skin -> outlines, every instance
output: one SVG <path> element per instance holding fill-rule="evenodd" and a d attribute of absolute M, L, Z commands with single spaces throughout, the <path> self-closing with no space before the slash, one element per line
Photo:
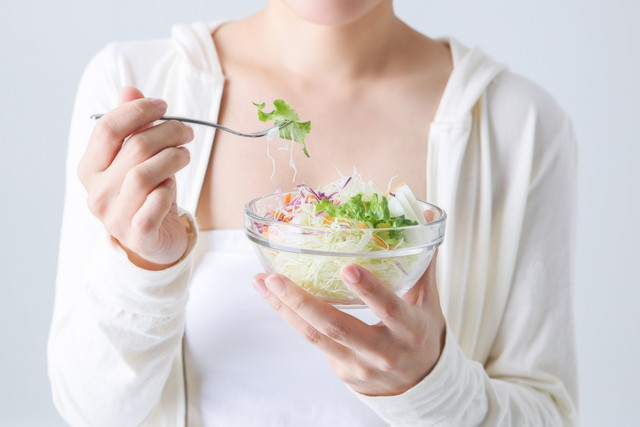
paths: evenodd
<path fill-rule="evenodd" d="M 123 88 L 121 95 L 121 105 L 104 116 L 96 126 L 78 168 L 78 175 L 88 194 L 88 206 L 91 211 L 104 225 L 107 230 L 127 252 L 131 261 L 144 269 L 159 270 L 174 264 L 185 252 L 188 244 L 187 231 L 178 214 L 176 199 L 175 173 L 188 164 L 190 158 L 188 150 L 181 146 L 193 138 L 193 130 L 179 122 L 171 121 L 155 126 L 150 125 L 166 112 L 167 106 L 164 101 L 146 99 L 136 88 Z"/>
<path fill-rule="evenodd" d="M 367 1 L 374 6 L 368 13 L 345 25 L 318 25 L 305 21 L 279 1 L 272 1 L 263 11 L 246 19 L 224 25 L 212 35 L 227 79 L 219 121 L 232 128 L 243 129 L 263 128 L 250 101 L 261 102 L 281 98 L 293 105 L 303 120 L 311 119 L 313 128 L 307 140 L 311 159 L 307 159 L 299 148 L 293 151 L 299 173 L 295 180 L 317 188 L 337 179 L 336 167 L 348 175 L 356 165 L 360 174 L 384 189 L 391 177 L 400 174 L 396 182 L 407 182 L 420 199 L 426 196 L 426 159 L 428 130 L 451 70 L 450 57 L 447 47 L 412 30 L 395 17 L 389 1 Z M 271 153 L 279 166 L 272 183 L 268 178 L 272 172 L 271 162 L 267 159 L 264 142 L 243 140 L 231 135 L 218 133 L 197 212 L 198 223 L 202 229 L 242 228 L 242 208 L 246 202 L 260 196 L 293 187 L 288 153 L 272 148 Z M 322 1 L 299 2 L 299 9 Z"/>
<path fill-rule="evenodd" d="M 218 122 L 242 130 L 258 129 L 255 110 L 250 103 L 284 98 L 296 108 L 303 120 L 313 120 L 313 130 L 307 141 L 312 160 L 306 160 L 300 149 L 293 152 L 299 171 L 296 180 L 316 188 L 336 179 L 335 166 L 348 174 L 356 164 L 360 174 L 385 189 L 389 179 L 401 172 L 400 179 L 409 184 L 419 198 L 426 198 L 425 161 L 429 129 L 452 68 L 448 46 L 417 33 L 394 16 L 391 0 L 271 0 L 262 11 L 245 19 L 222 25 L 211 35 L 227 78 Z M 382 320 L 372 327 L 308 295 L 284 276 L 259 274 L 253 278 L 254 287 L 270 306 L 302 336 L 325 353 L 336 374 L 353 389 L 367 395 L 396 395 L 409 389 L 430 373 L 437 362 L 444 344 L 445 324 L 438 296 L 434 263 L 404 298 L 397 297 L 366 270 L 356 265 L 347 265 L 340 271 L 345 282 Z M 144 269 L 159 270 L 175 264 L 188 248 L 187 230 L 179 218 L 175 198 L 175 173 L 189 163 L 188 151 L 178 148 L 194 137 L 189 127 L 176 122 L 151 125 L 166 109 L 166 103 L 146 99 L 136 88 L 124 88 L 121 105 L 99 121 L 79 167 L 79 176 L 89 194 L 89 207 L 128 254 L 131 261 Z M 242 206 L 250 199 L 294 186 L 289 169 L 278 170 L 273 182 L 265 178 L 271 175 L 271 163 L 265 156 L 264 145 L 219 132 L 216 139 L 196 215 L 201 229 L 242 228 Z M 288 165 L 288 154 L 273 148 L 272 153 L 279 165 Z"/>
<path fill-rule="evenodd" d="M 278 274 L 257 274 L 253 280 L 253 285 L 271 307 L 305 339 L 324 353 L 339 378 L 360 394 L 375 396 L 389 396 L 403 393 L 426 377 L 436 365 L 444 345 L 445 333 L 445 320 L 440 306 L 436 280 L 436 255 L 426 272 L 408 293 L 402 298 L 397 296 L 367 270 L 355 264 L 347 265 L 341 269 L 341 277 L 345 283 L 381 320 L 378 324 L 371 326 L 313 297 L 286 277 Z"/>

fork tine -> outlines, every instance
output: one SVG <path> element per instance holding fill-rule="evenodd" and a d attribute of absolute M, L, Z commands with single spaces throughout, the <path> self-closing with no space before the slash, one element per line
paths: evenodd
<path fill-rule="evenodd" d="M 268 134 L 272 129 L 281 129 L 293 123 L 292 121 L 285 121 L 281 123 L 270 128 L 250 134 L 250 135 L 255 136 L 264 136 Z"/>

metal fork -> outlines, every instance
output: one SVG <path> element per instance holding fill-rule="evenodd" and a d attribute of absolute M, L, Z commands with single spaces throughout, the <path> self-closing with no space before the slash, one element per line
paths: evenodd
<path fill-rule="evenodd" d="M 266 129 L 251 133 L 245 133 L 237 131 L 215 123 L 194 119 L 175 116 L 164 116 L 157 119 L 162 121 L 175 120 L 187 123 L 202 125 L 211 127 L 242 137 L 255 138 L 264 136 L 274 129 L 281 129 L 293 123 L 292 121 L 286 121 Z M 94 114 L 89 118 L 96 120 L 104 116 L 104 114 Z"/>

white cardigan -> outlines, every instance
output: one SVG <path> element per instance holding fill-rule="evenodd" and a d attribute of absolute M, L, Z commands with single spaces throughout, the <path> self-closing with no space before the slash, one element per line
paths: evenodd
<path fill-rule="evenodd" d="M 391 397 L 359 397 L 392 426 L 462 425 L 574 425 L 577 421 L 577 393 L 572 298 L 576 180 L 576 147 L 570 119 L 545 91 L 507 70 L 481 52 L 450 39 L 454 68 L 430 131 L 427 162 L 427 199 L 448 212 L 447 234 L 438 256 L 438 285 L 448 330 L 443 354 L 431 374 L 405 394 Z M 88 115 L 114 109 L 121 86 L 136 85 L 145 95 L 165 99 L 172 114 L 217 121 L 224 80 L 210 33 L 214 25 L 196 24 L 175 26 L 170 40 L 110 44 L 93 59 L 82 76 L 73 116 L 68 155 L 66 191 L 54 314 L 49 343 L 49 370 L 55 405 L 67 421 L 74 426 L 181 426 L 186 421 L 181 342 L 184 329 L 184 313 L 192 266 L 191 255 L 170 269 L 154 273 L 134 267 L 122 252 L 112 246 L 101 225 L 86 209 L 86 193 L 76 178 L 76 168 L 94 125 Z M 194 127 L 196 143 L 190 144 L 192 163 L 177 175 L 179 206 L 194 214 L 215 134 L 205 127 Z"/>

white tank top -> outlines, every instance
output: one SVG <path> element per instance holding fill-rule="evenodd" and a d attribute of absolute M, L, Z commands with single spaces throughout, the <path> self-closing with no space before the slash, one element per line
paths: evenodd
<path fill-rule="evenodd" d="M 360 402 L 334 374 L 322 352 L 304 340 L 271 309 L 251 285 L 251 276 L 263 270 L 243 230 L 214 230 L 200 233 L 195 255 L 195 264 L 186 316 L 186 352 L 185 359 L 189 426 L 263 426 L 348 427 L 360 426 L 373 427 L 386 425 L 370 409 Z M 371 321 L 370 313 L 358 313 L 358 317 Z"/>

